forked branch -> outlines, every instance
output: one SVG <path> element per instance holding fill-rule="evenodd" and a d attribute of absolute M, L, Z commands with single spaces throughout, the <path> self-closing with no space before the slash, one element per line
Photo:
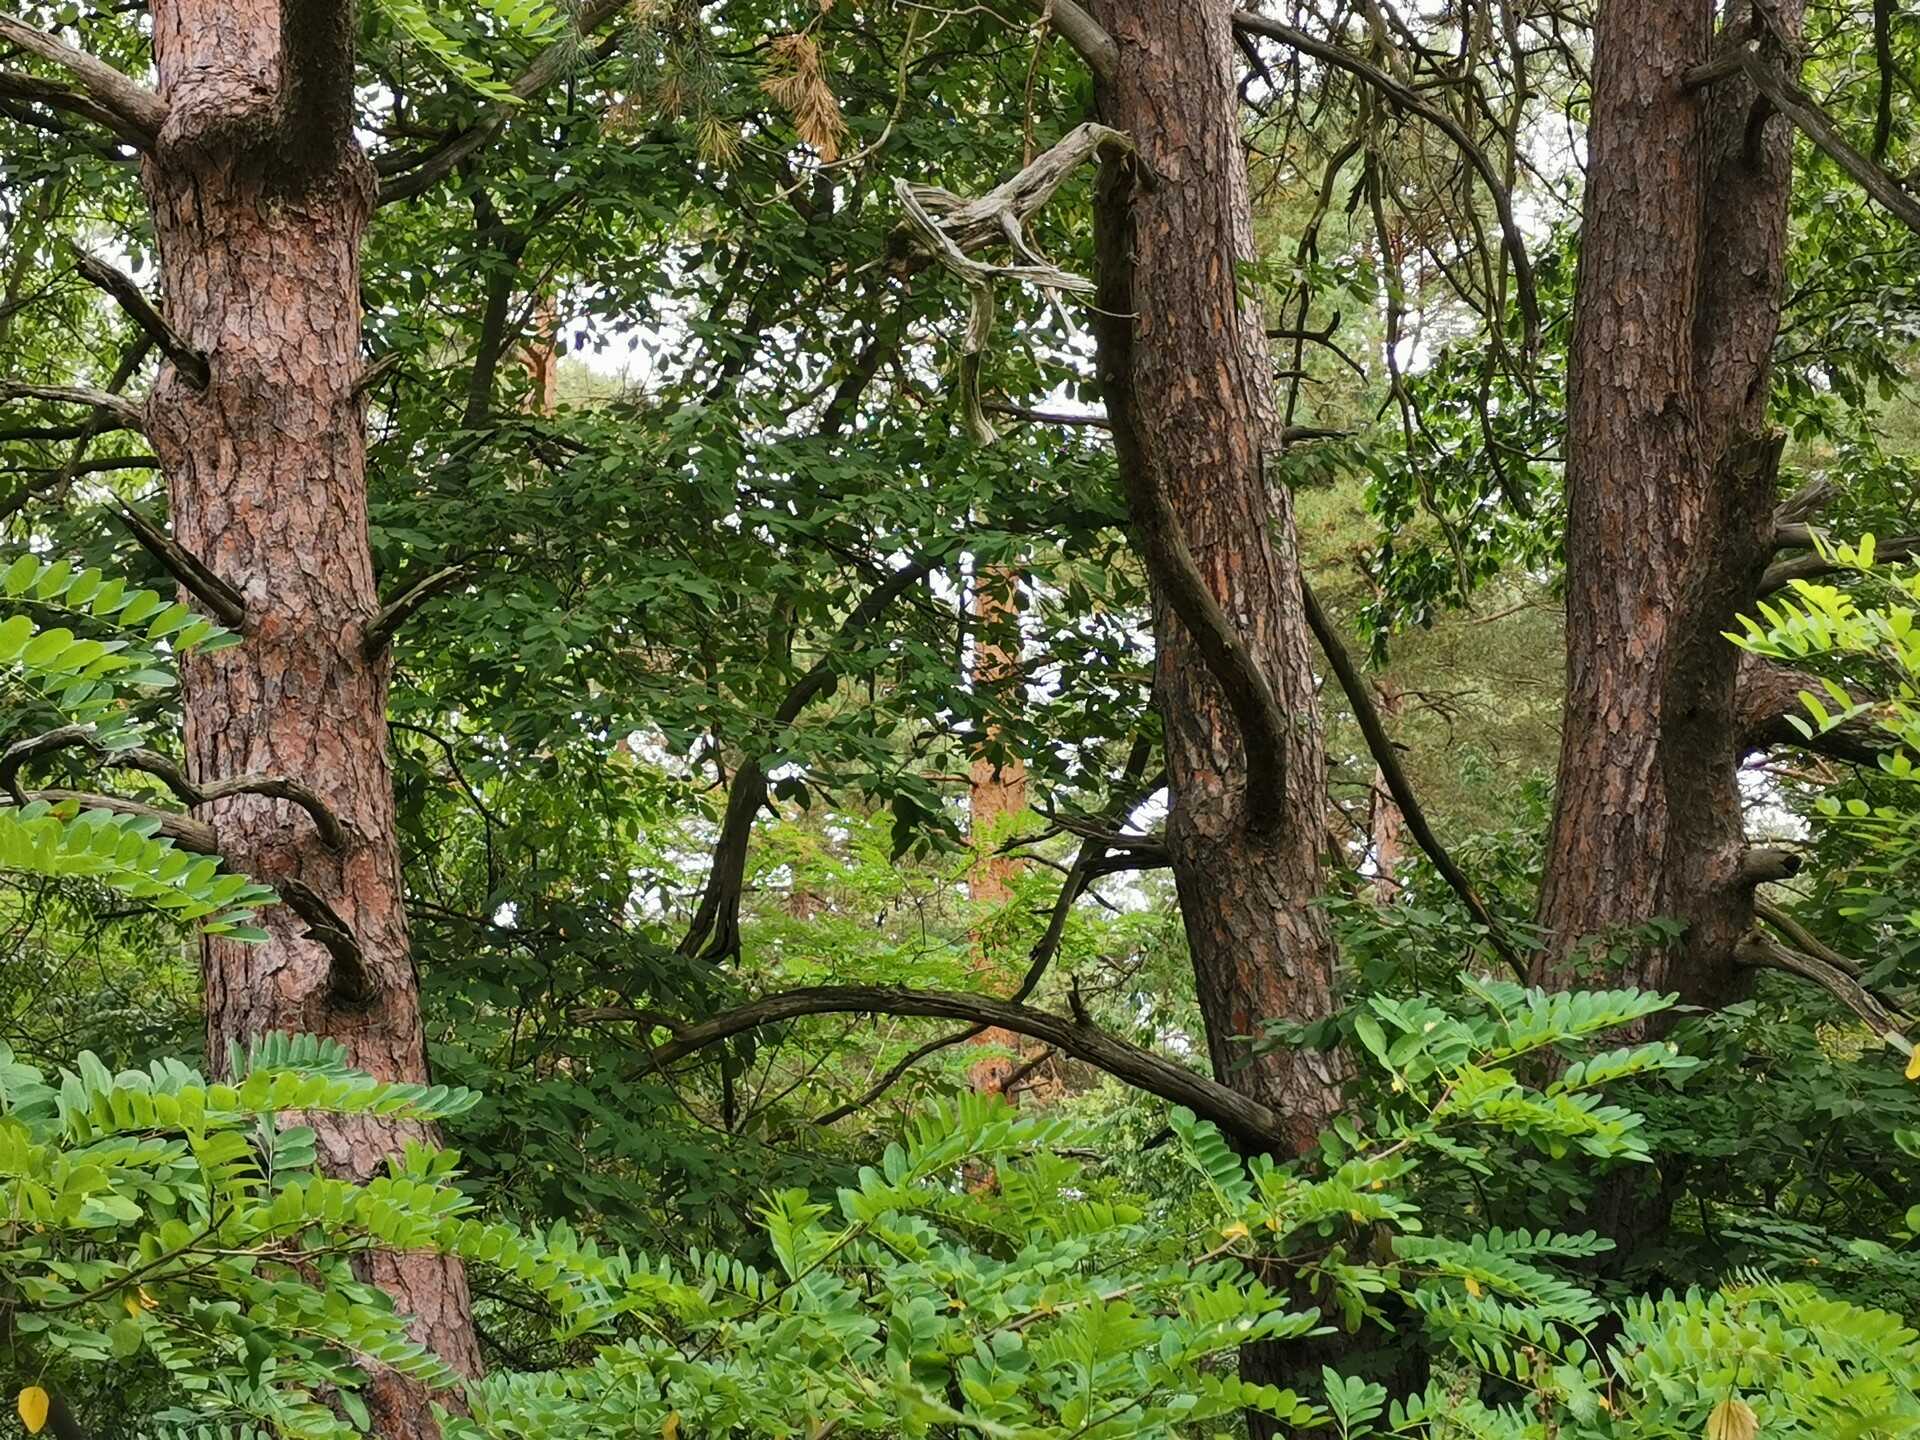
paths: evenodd
<path fill-rule="evenodd" d="M 82 93 L 114 122 L 113 128 L 121 137 L 140 149 L 152 148 L 168 113 L 159 96 L 112 66 L 54 36 L 15 17 L 0 15 L 0 39 L 65 70 L 77 83 Z"/>

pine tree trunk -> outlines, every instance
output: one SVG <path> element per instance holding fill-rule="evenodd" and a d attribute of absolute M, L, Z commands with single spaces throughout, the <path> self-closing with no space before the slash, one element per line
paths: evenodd
<path fill-rule="evenodd" d="M 1538 913 L 1548 938 L 1533 977 L 1550 988 L 1616 983 L 1678 993 L 1686 1003 L 1713 1007 L 1736 997 L 1743 980 L 1733 948 L 1752 921 L 1752 887 L 1740 879 L 1745 840 L 1738 770 L 1745 735 L 1737 682 L 1739 652 L 1723 638 L 1752 599 L 1772 546 L 1779 441 L 1765 430 L 1769 366 L 1782 295 L 1792 133 L 1780 117 L 1765 118 L 1745 77 L 1689 92 L 1680 77 L 1713 46 L 1710 0 L 1605 0 L 1596 31 L 1588 188 L 1569 379 L 1567 583 L 1568 683 L 1554 820 Z M 1596 1194 L 1593 1222 L 1618 1242 L 1617 1264 L 1664 1229 L 1685 1159 L 1665 1156 L 1656 1170 L 1610 1176 Z M 1799 33 L 1802 0 L 1783 0 L 1774 11 L 1789 36 Z M 1737 5 L 1718 44 L 1740 43 L 1749 12 Z M 1672 939 L 1635 929 L 1658 919 L 1684 928 Z M 1626 965 L 1610 964 L 1609 943 L 1625 940 Z"/>
<path fill-rule="evenodd" d="M 1689 92 L 1681 75 L 1710 56 L 1710 0 L 1606 0 L 1598 19 L 1586 208 L 1569 379 L 1568 684 L 1556 810 L 1539 913 L 1550 939 L 1536 972 L 1544 984 L 1622 983 L 1677 990 L 1689 1003 L 1721 1003 L 1738 983 L 1731 950 L 1751 919 L 1751 893 L 1738 879 L 1745 842 L 1737 774 L 1742 736 L 1736 697 L 1737 651 L 1722 637 L 1751 598 L 1771 548 L 1777 453 L 1764 424 L 1770 351 L 1780 317 L 1792 135 L 1779 116 L 1752 127 L 1754 90 L 1743 78 Z M 1599 969 L 1589 946 L 1661 917 L 1687 927 L 1674 943 L 1635 938 L 1625 974 Z M 1797 34 L 1802 6 L 1790 0 L 1776 8 L 1782 24 Z M 1726 32 L 1744 31 L 1746 6 L 1739 7 Z"/>
<path fill-rule="evenodd" d="M 1220 1079 L 1282 1112 L 1296 1150 L 1306 1150 L 1340 1106 L 1340 1076 L 1329 1056 L 1289 1046 L 1253 1052 L 1265 1021 L 1319 1019 L 1332 1011 L 1335 949 L 1327 923 L 1312 901 L 1322 892 L 1325 766 L 1288 493 L 1268 483 L 1265 461 L 1280 446 L 1270 357 L 1260 314 L 1239 295 L 1235 266 L 1253 253 L 1250 200 L 1232 68 L 1229 0 L 1106 0 L 1098 16 L 1120 48 L 1114 79 L 1098 96 L 1102 121 L 1133 138 L 1157 182 L 1123 204 L 1103 195 L 1101 369 L 1122 464 L 1142 466 L 1168 500 L 1208 589 L 1218 599 L 1288 717 L 1283 794 L 1275 816 L 1255 816 L 1247 804 L 1248 755 L 1219 685 L 1155 577 L 1156 698 L 1163 718 L 1171 805 L 1166 832 L 1213 1068 Z"/>
<path fill-rule="evenodd" d="M 183 682 L 188 772 L 197 780 L 270 773 L 298 779 L 317 792 L 345 828 L 345 844 L 330 850 L 303 809 L 258 795 L 235 796 L 206 807 L 229 864 L 274 885 L 306 884 L 348 924 L 363 958 L 359 966 L 337 964 L 287 905 L 267 911 L 265 944 L 208 939 L 203 948 L 208 1062 L 223 1066 L 228 1045 L 271 1030 L 311 1033 L 341 1041 L 354 1065 L 383 1078 L 419 1081 L 427 1076 L 417 982 L 409 953 L 387 744 L 387 662 L 363 654 L 363 633 L 378 609 L 368 535 L 363 417 L 355 386 L 362 369 L 359 250 L 372 205 L 372 173 L 349 129 L 352 9 L 289 4 L 285 48 L 277 0 L 162 0 L 154 5 L 154 54 L 169 121 L 144 169 L 171 321 L 210 359 L 212 382 L 200 392 L 172 367 L 163 368 L 150 398 L 149 427 L 168 482 L 175 539 L 245 596 L 245 644 L 185 664 Z M 379 1255 L 368 1273 L 413 1320 L 414 1335 L 470 1376 L 481 1364 L 460 1265 L 425 1256 Z M 314 1118 L 321 1164 L 334 1175 L 365 1179 L 423 1129 L 379 1119 Z M 436 1433 L 423 1392 L 393 1374 L 380 1375 L 367 1395 L 381 1434 L 394 1440 Z"/>

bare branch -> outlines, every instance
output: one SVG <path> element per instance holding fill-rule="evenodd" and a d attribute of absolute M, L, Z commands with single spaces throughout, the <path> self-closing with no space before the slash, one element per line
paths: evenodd
<path fill-rule="evenodd" d="M 1075 0 L 1053 0 L 1044 6 L 1037 0 L 1029 0 L 1030 8 L 1043 8 L 1053 28 L 1083 60 L 1097 80 L 1111 83 L 1119 68 L 1118 46 L 1107 31 Z"/>
<path fill-rule="evenodd" d="M 123 501 L 116 499 L 111 507 L 117 516 L 144 548 L 163 564 L 181 585 L 203 603 L 231 629 L 243 629 L 246 619 L 245 599 L 239 591 Z"/>
<path fill-rule="evenodd" d="M 136 148 L 146 145 L 146 138 L 119 115 L 79 89 L 34 75 L 0 71 L 0 98 L 23 101 L 76 115 L 100 125 Z M 35 120 L 35 124 L 62 132 L 68 128 L 59 122 Z"/>
<path fill-rule="evenodd" d="M 151 149 L 166 118 L 166 108 L 157 95 L 112 66 L 15 17 L 0 15 L 0 38 L 41 59 L 65 69 L 78 83 L 83 92 L 119 122 L 115 132 L 143 149 Z"/>
<path fill-rule="evenodd" d="M 87 407 L 111 423 L 103 428 L 123 429 L 144 433 L 144 417 L 138 404 L 119 395 L 87 387 L 46 385 L 26 382 L 0 380 L 0 402 L 22 399 L 37 399 L 59 404 Z"/>
<path fill-rule="evenodd" d="M 206 855 L 219 855 L 217 836 L 212 825 L 188 816 L 117 796 L 57 788 L 25 791 L 17 797 L 24 803 L 43 801 L 56 806 L 73 802 L 83 809 L 97 809 L 154 821 L 158 823 L 158 833 L 174 842 L 180 849 Z"/>
<path fill-rule="evenodd" d="M 92 725 L 68 725 L 17 741 L 0 754 L 0 784 L 19 804 L 26 801 L 18 782 L 18 772 L 28 760 L 69 748 L 87 748 L 103 766 L 145 772 L 161 780 L 178 799 L 192 809 L 235 795 L 254 794 L 291 801 L 308 812 L 323 843 L 337 852 L 348 841 L 343 825 L 314 791 L 297 781 L 270 775 L 250 775 L 196 785 L 171 758 L 143 748 L 113 750 L 102 746 Z"/>
<path fill-rule="evenodd" d="M 1736 721 L 1743 753 L 1750 754 L 1781 747 L 1805 750 L 1846 763 L 1878 767 L 1880 756 L 1896 749 L 1893 737 L 1868 718 L 1857 718 L 1831 730 L 1808 737 L 1790 723 L 1789 717 L 1804 717 L 1806 713 L 1800 692 L 1824 693 L 1819 677 L 1760 659 L 1749 654 L 1741 654 L 1736 689 Z"/>
<path fill-rule="evenodd" d="M 74 247 L 76 269 L 82 277 L 112 297 L 173 363 L 194 389 L 204 390 L 210 381 L 210 367 L 206 355 L 193 347 L 154 307 L 131 277 L 78 247 Z"/>
<path fill-rule="evenodd" d="M 837 986 L 803 989 L 765 997 L 694 1025 L 650 1053 L 649 1063 L 663 1067 L 709 1046 L 760 1027 L 819 1014 L 880 1014 L 948 1018 L 1006 1030 L 1048 1043 L 1057 1050 L 1171 1102 L 1183 1105 L 1244 1143 L 1289 1154 L 1283 1118 L 1268 1106 L 1239 1095 L 1208 1077 L 1078 1020 L 1010 1002 L 977 995 L 890 987 Z"/>
<path fill-rule="evenodd" d="M 1272 39 L 1359 78 L 1398 108 L 1420 117 L 1446 134 L 1481 178 L 1494 202 L 1505 245 L 1514 267 L 1517 294 L 1526 327 L 1528 353 L 1537 349 L 1541 322 L 1533 271 L 1512 206 L 1510 192 L 1495 168 L 1468 132 L 1447 113 L 1424 102 L 1415 92 L 1376 67 L 1341 48 L 1274 19 L 1248 11 L 1238 11 L 1232 19 L 1236 28 Z"/>
<path fill-rule="evenodd" d="M 1739 884 L 1749 887 L 1788 879 L 1798 874 L 1803 865 L 1802 857 L 1795 852 L 1776 847 L 1753 847 L 1742 855 L 1738 868 Z"/>
<path fill-rule="evenodd" d="M 1493 948 L 1525 984 L 1528 978 L 1526 965 L 1506 941 L 1502 925 L 1443 845 L 1431 826 L 1405 772 L 1373 698 L 1371 686 L 1356 667 L 1304 575 L 1300 584 L 1308 622 L 1344 691 L 1375 762 L 1410 831 L 1435 868 L 1479 925 L 1483 927 Z"/>
<path fill-rule="evenodd" d="M 347 924 L 324 898 L 302 881 L 289 877 L 276 881 L 275 888 L 287 906 L 308 925 L 305 938 L 313 940 L 327 950 L 333 962 L 330 979 L 333 994 L 339 1002 L 351 1006 L 364 1005 L 375 998 L 377 991 L 359 943 Z"/>
<path fill-rule="evenodd" d="M 1774 969 L 1806 979 L 1825 990 L 1872 1029 L 1883 1045 L 1903 1061 L 1913 1055 L 1914 1043 L 1905 1032 L 1912 1020 L 1892 1011 L 1842 968 L 1782 944 L 1757 928 L 1748 933 L 1735 948 L 1735 959 L 1746 966 Z"/>
<path fill-rule="evenodd" d="M 376 660 L 386 652 L 399 628 L 427 602 L 450 589 L 469 572 L 464 562 L 445 567 L 423 578 L 382 608 L 366 628 L 363 638 L 363 652 L 367 659 Z"/>
<path fill-rule="evenodd" d="M 1796 580 L 1810 580 L 1849 569 L 1814 550 L 1775 561 L 1767 566 L 1758 584 L 1757 595 L 1763 598 L 1784 588 Z M 1877 540 L 1874 549 L 1876 561 L 1885 563 L 1909 559 L 1920 552 L 1920 535 L 1903 535 Z M 1776 527 L 1776 543 L 1783 546 L 1811 544 L 1810 527 L 1790 525 Z M 1808 538 L 1803 542 L 1797 537 L 1804 532 Z"/>

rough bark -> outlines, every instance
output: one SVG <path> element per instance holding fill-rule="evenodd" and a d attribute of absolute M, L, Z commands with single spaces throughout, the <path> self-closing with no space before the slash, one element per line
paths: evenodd
<path fill-rule="evenodd" d="M 1751 890 L 1739 877 L 1744 839 L 1736 773 L 1742 749 L 1735 649 L 1724 640 L 1772 551 L 1777 447 L 1764 422 L 1769 356 L 1780 316 L 1791 128 L 1755 107 L 1756 91 L 1743 73 L 1710 88 L 1688 88 L 1681 77 L 1708 58 L 1713 41 L 1710 0 L 1605 0 L 1597 21 L 1585 223 L 1569 376 L 1568 685 L 1556 812 L 1538 915 L 1550 937 L 1534 975 L 1551 986 L 1609 980 L 1679 991 L 1691 1003 L 1724 1001 L 1741 980 L 1732 949 L 1751 921 Z M 1676 943 L 1635 942 L 1624 974 L 1600 974 L 1588 961 L 1588 943 L 1663 917 L 1687 927 Z M 1738 6 L 1719 43 L 1738 44 L 1749 12 Z M 1800 4 L 1778 5 L 1780 23 L 1797 33 Z"/>
<path fill-rule="evenodd" d="M 323 843 L 308 812 L 286 799 L 238 793 L 203 807 L 231 864 L 272 884 L 304 884 L 345 920 L 359 943 L 361 970 L 349 985 L 289 906 L 268 911 L 264 944 L 208 939 L 203 946 L 208 1060 L 222 1066 L 228 1044 L 268 1031 L 309 1032 L 341 1041 L 353 1064 L 383 1078 L 423 1080 L 427 1068 L 397 850 L 386 724 L 387 660 L 366 656 L 362 636 L 378 610 L 368 537 L 363 417 L 355 385 L 361 370 L 359 249 L 372 204 L 372 174 L 349 129 L 351 7 L 280 6 L 269 0 L 166 0 L 153 6 L 155 59 L 167 120 L 141 174 L 152 209 L 171 321 L 209 362 L 209 383 L 197 389 L 172 364 L 163 368 L 150 399 L 146 424 L 168 479 L 175 539 L 244 597 L 247 643 L 183 666 L 187 770 L 196 785 L 250 772 L 294 776 L 318 795 L 346 832 L 337 849 Z M 414 1334 L 464 1374 L 481 1367 L 464 1275 L 458 1264 L 420 1255 L 378 1255 L 368 1273 L 413 1320 Z M 332 1174 L 364 1179 L 423 1131 L 382 1119 L 314 1118 L 321 1163 Z M 377 1375 L 367 1397 L 382 1436 L 423 1438 L 436 1432 L 422 1391 L 395 1375 Z"/>
<path fill-rule="evenodd" d="M 1240 294 L 1236 265 L 1253 253 L 1250 200 L 1232 65 L 1231 0 L 1102 0 L 1095 10 L 1114 40 L 1119 61 L 1095 88 L 1102 121 L 1134 139 L 1138 158 L 1108 158 L 1098 191 L 1097 363 L 1135 528 L 1153 585 L 1157 704 L 1162 717 L 1170 804 L 1165 833 L 1215 1075 L 1279 1116 L 1287 1152 L 1305 1153 L 1341 1105 L 1341 1075 L 1332 1057 L 1303 1047 L 1256 1047 L 1268 1021 L 1313 1021 L 1332 1011 L 1336 948 L 1322 911 L 1325 766 L 1289 494 L 1268 482 L 1266 460 L 1282 444 L 1264 321 Z M 1241 1374 L 1253 1382 L 1280 1383 L 1323 1358 L 1311 1348 L 1253 1345 L 1242 1352 Z M 1279 1434 L 1271 1420 L 1250 1412 L 1250 1434 Z"/>
<path fill-rule="evenodd" d="M 1280 444 L 1262 319 L 1238 293 L 1235 264 L 1252 253 L 1250 205 L 1232 70 L 1231 5 L 1222 0 L 1108 0 L 1095 10 L 1117 46 L 1120 61 L 1098 93 L 1102 121 L 1133 138 L 1154 184 L 1134 189 L 1120 174 L 1131 162 L 1110 162 L 1101 195 L 1099 367 L 1137 525 L 1152 526 L 1151 502 L 1164 501 L 1179 539 L 1286 723 L 1253 743 L 1279 752 L 1250 755 L 1236 708 L 1170 592 L 1180 578 L 1154 559 L 1156 695 L 1164 724 L 1170 803 L 1166 832 L 1213 1068 L 1223 1081 L 1281 1113 L 1292 1150 L 1305 1151 L 1340 1105 L 1340 1076 L 1327 1055 L 1285 1046 L 1252 1053 L 1266 1021 L 1318 1019 L 1331 1011 L 1335 950 L 1327 924 L 1313 902 L 1322 887 L 1324 761 L 1288 494 L 1267 482 L 1265 460 Z M 1278 778 L 1262 804 L 1251 803 L 1250 770 L 1262 765 Z"/>

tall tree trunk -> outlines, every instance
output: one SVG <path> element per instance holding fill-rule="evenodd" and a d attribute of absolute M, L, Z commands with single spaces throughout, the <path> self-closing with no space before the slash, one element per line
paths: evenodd
<path fill-rule="evenodd" d="M 1323 1018 L 1333 1004 L 1334 943 L 1314 899 L 1322 892 L 1325 766 L 1288 493 L 1268 483 L 1265 460 L 1280 447 L 1271 362 L 1260 314 L 1242 302 L 1235 267 L 1253 253 L 1249 191 L 1232 70 L 1230 0 L 1106 0 L 1095 8 L 1119 50 L 1113 78 L 1098 94 L 1102 120 L 1133 138 L 1152 182 L 1127 197 L 1102 184 L 1099 363 L 1122 468 L 1165 500 L 1190 560 L 1285 719 L 1279 734 L 1249 737 L 1194 632 L 1176 611 L 1167 565 L 1153 562 L 1157 700 L 1163 717 L 1171 805 L 1166 833 L 1213 1066 L 1218 1078 L 1284 1113 L 1296 1149 L 1306 1150 L 1340 1105 L 1340 1075 L 1327 1055 L 1285 1046 L 1253 1052 L 1264 1021 Z M 1272 794 L 1255 794 L 1251 777 L 1256 764 L 1278 777 Z M 1151 524 L 1136 493 L 1135 523 Z"/>
<path fill-rule="evenodd" d="M 1019 861 L 998 852 L 1027 809 L 1027 776 L 1019 757 L 1003 753 L 998 758 L 984 750 L 973 757 L 969 774 L 970 835 L 975 855 L 968 875 L 969 898 L 977 907 L 1002 906 L 1010 899 Z M 1020 682 L 1018 568 L 1001 565 L 982 565 L 975 577 L 972 605 L 977 628 L 972 661 L 972 680 L 977 688 L 1010 691 Z M 969 1080 L 975 1092 L 1001 1091 L 1019 1063 L 1010 1056 L 1023 1048 L 1020 1037 L 994 1027 L 977 1036 L 975 1043 L 996 1051 L 969 1067 Z M 977 930 L 973 937 L 975 968 L 986 975 L 983 988 L 995 991 L 999 966 L 987 933 Z"/>
<path fill-rule="evenodd" d="M 1664 916 L 1688 927 L 1676 943 L 1635 942 L 1624 980 L 1714 1004 L 1734 982 L 1731 948 L 1750 920 L 1750 892 L 1739 883 L 1744 837 L 1736 774 L 1742 736 L 1735 703 L 1737 651 L 1722 638 L 1751 596 L 1770 549 L 1776 475 L 1765 419 L 1770 350 L 1779 322 L 1792 139 L 1786 121 L 1755 112 L 1753 87 L 1743 78 L 1689 92 L 1681 76 L 1710 55 L 1711 0 L 1605 0 L 1597 22 L 1587 191 L 1573 347 L 1569 358 L 1568 684 L 1556 810 L 1539 915 L 1551 938 L 1536 971 L 1545 983 L 1591 980 L 1587 943 Z M 1781 23 L 1798 31 L 1800 0 L 1777 6 Z M 1747 29 L 1743 4 L 1722 43 Z"/>
<path fill-rule="evenodd" d="M 1253 253 L 1250 199 L 1231 64 L 1231 0 L 1102 0 L 1096 10 L 1119 50 L 1111 81 L 1098 87 L 1100 117 L 1139 146 L 1139 161 L 1107 161 L 1098 200 L 1098 365 L 1134 521 L 1153 582 L 1158 704 L 1163 722 L 1170 802 L 1166 836 L 1215 1075 L 1282 1114 L 1291 1148 L 1304 1153 L 1341 1106 L 1341 1075 L 1331 1056 L 1298 1047 L 1256 1045 L 1267 1021 L 1320 1019 L 1332 1011 L 1336 952 L 1328 924 L 1314 902 L 1322 889 L 1326 773 L 1289 494 L 1268 482 L 1266 460 L 1281 444 L 1263 318 L 1242 300 L 1236 266 Z M 1242 1352 L 1241 1375 L 1254 1382 L 1278 1383 L 1321 1358 L 1300 1347 L 1255 1345 Z M 1254 1436 L 1279 1433 L 1263 1415 L 1248 1414 Z"/>
<path fill-rule="evenodd" d="M 409 953 L 387 744 L 387 661 L 363 654 L 363 634 L 378 609 L 368 535 L 363 415 L 355 386 L 362 368 L 359 252 L 372 201 L 372 172 L 350 131 L 353 9 L 292 2 L 264 0 L 157 0 L 153 7 L 154 52 L 167 123 L 143 170 L 173 323 L 210 359 L 211 384 L 198 391 L 173 367 L 163 367 L 150 399 L 149 427 L 169 485 L 175 538 L 246 598 L 245 643 L 183 667 L 187 767 L 196 780 L 269 772 L 301 780 L 326 802 L 346 834 L 337 852 L 323 843 L 307 813 L 288 802 L 244 794 L 208 807 L 227 861 L 275 886 L 305 885 L 343 920 L 359 946 L 359 963 L 338 962 L 286 905 L 267 912 L 268 941 L 255 945 L 211 938 L 203 944 L 208 1060 L 221 1067 L 229 1044 L 269 1031 L 307 1032 L 341 1041 L 353 1064 L 383 1078 L 417 1081 L 427 1076 L 417 983 Z M 458 1264 L 427 1256 L 379 1254 L 368 1273 L 412 1319 L 414 1334 L 464 1374 L 481 1370 L 466 1281 Z M 321 1163 L 331 1174 L 365 1179 L 423 1130 L 382 1119 L 314 1117 Z M 381 1434 L 398 1439 L 436 1433 L 420 1389 L 388 1372 L 376 1377 L 367 1396 Z"/>
<path fill-rule="evenodd" d="M 1534 974 L 1546 986 L 1616 982 L 1677 992 L 1690 1004 L 1724 1004 L 1740 984 L 1732 950 L 1752 919 L 1752 887 L 1740 877 L 1745 841 L 1737 771 L 1744 737 L 1736 685 L 1738 652 L 1722 637 L 1751 598 L 1770 551 L 1779 441 L 1765 430 L 1769 359 L 1779 320 L 1791 158 L 1790 128 L 1757 106 L 1745 77 L 1690 91 L 1681 80 L 1713 47 L 1711 0 L 1604 0 L 1596 29 L 1587 193 L 1569 382 L 1567 582 L 1568 682 L 1556 808 L 1538 916 L 1549 937 Z M 1676 1171 L 1646 1190 L 1615 1183 L 1602 1190 L 1596 1220 L 1621 1239 L 1658 1232 Z M 1773 10 L 1788 37 L 1798 35 L 1803 0 L 1782 0 Z M 1719 44 L 1744 43 L 1751 9 L 1736 5 Z M 1685 927 L 1675 939 L 1631 932 L 1659 918 Z M 1624 969 L 1604 964 L 1608 942 L 1627 939 Z"/>

